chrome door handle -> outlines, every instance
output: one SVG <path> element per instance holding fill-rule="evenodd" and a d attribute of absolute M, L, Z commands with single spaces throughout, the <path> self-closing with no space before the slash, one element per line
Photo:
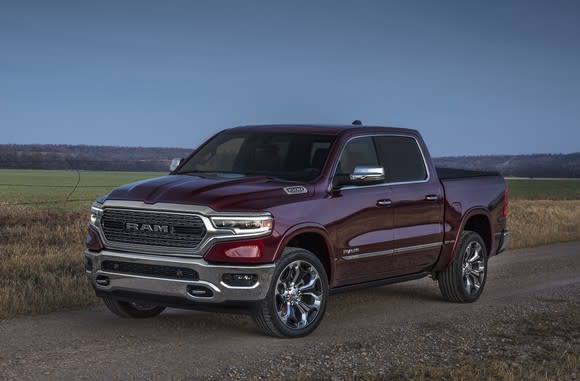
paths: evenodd
<path fill-rule="evenodd" d="M 435 201 L 439 200 L 439 197 L 436 195 L 426 195 L 425 198 L 425 200 L 430 201 Z"/>
<path fill-rule="evenodd" d="M 392 201 L 388 199 L 384 199 L 382 200 L 378 200 L 376 204 L 378 205 L 376 206 L 390 206 L 392 203 Z"/>

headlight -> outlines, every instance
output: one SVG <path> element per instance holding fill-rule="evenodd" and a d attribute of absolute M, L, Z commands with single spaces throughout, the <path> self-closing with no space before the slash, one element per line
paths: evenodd
<path fill-rule="evenodd" d="M 97 207 L 93 206 L 92 205 L 91 210 L 90 223 L 95 226 L 97 226 L 100 222 L 101 217 L 103 213 L 103 210 Z"/>
<path fill-rule="evenodd" d="M 228 229 L 233 231 L 237 234 L 251 234 L 268 233 L 272 231 L 273 227 L 273 218 L 268 216 L 261 216 L 259 217 L 211 217 L 212 224 L 218 229 Z"/>

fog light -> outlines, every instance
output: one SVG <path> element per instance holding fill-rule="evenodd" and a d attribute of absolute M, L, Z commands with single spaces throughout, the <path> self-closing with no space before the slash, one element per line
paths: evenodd
<path fill-rule="evenodd" d="M 253 245 L 251 246 L 241 246 L 229 249 L 225 251 L 225 256 L 233 258 L 259 258 L 261 255 L 260 247 Z"/>
<path fill-rule="evenodd" d="M 258 280 L 258 276 L 255 274 L 224 274 L 222 278 L 223 282 L 227 285 L 237 287 L 250 287 L 256 284 Z"/>

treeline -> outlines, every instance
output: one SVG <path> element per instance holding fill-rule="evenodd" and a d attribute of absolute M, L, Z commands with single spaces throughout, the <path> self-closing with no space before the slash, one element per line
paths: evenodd
<path fill-rule="evenodd" d="M 180 148 L 94 146 L 84 145 L 0 145 L 0 168 L 25 169 L 68 169 L 91 170 L 122 171 L 167 171 L 169 164 L 173 158 L 182 158 L 188 156 L 192 150 Z"/>
<path fill-rule="evenodd" d="M 174 158 L 180 158 L 187 157 L 193 149 L 175 148 L 142 147 L 91 146 L 87 145 L 0 145 L 0 168 L 27 169 L 68 169 L 91 170 L 124 171 L 167 171 L 170 161 Z M 580 152 L 571 154 L 497 155 L 475 156 L 442 157 L 434 159 L 437 166 L 460 168 L 474 170 L 491 170 L 500 172 L 503 176 L 531 177 L 580 178 Z"/>
<path fill-rule="evenodd" d="M 442 157 L 434 159 L 437 166 L 444 167 L 451 167 L 475 170 L 491 170 L 499 172 L 504 176 L 542 178 L 580 178 L 580 152 L 569 154 L 543 154 L 521 155 L 496 155 L 474 156 L 446 157 Z"/>

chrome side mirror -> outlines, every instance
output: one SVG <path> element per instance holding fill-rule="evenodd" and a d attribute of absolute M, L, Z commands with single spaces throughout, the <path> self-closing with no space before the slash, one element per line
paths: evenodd
<path fill-rule="evenodd" d="M 181 164 L 182 160 L 181 158 L 174 158 L 171 162 L 169 167 L 170 171 L 170 172 L 174 172 L 179 166 Z"/>
<path fill-rule="evenodd" d="M 384 169 L 383 167 L 363 166 L 356 166 L 351 174 L 350 173 L 349 180 L 352 182 L 359 185 L 371 184 L 383 182 L 385 178 Z"/>
<path fill-rule="evenodd" d="M 367 185 L 378 184 L 383 182 L 385 178 L 384 169 L 383 167 L 365 166 L 356 166 L 351 174 L 336 174 L 334 181 L 334 187 L 338 187 L 346 185 Z"/>

